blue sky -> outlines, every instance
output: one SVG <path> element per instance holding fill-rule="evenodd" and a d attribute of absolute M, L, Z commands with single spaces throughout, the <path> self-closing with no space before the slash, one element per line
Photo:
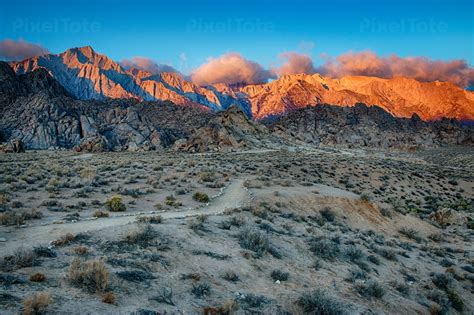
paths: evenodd
<path fill-rule="evenodd" d="M 0 15 L 0 40 L 8 38 L 16 40 L 21 38 L 29 42 L 40 44 L 55 53 L 74 47 L 88 45 L 116 60 L 138 56 L 145 56 L 160 62 L 170 64 L 182 71 L 187 72 L 205 62 L 208 57 L 234 51 L 267 67 L 276 61 L 278 54 L 284 51 L 298 51 L 310 54 L 316 64 L 322 62 L 321 53 L 334 56 L 350 51 L 371 50 L 380 55 L 419 56 L 442 60 L 465 59 L 471 66 L 474 62 L 473 15 L 473 1 L 460 0 L 430 1 L 380 1 L 303 1 L 299 0 L 283 1 L 160 1 L 44 1 L 8 1 L 3 3 Z"/>

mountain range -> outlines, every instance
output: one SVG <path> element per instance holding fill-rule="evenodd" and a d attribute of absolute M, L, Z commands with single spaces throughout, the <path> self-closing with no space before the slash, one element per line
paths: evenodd
<path fill-rule="evenodd" d="M 321 104 L 329 104 L 341 106 L 352 106 L 362 103 L 372 106 L 377 105 L 394 116 L 408 118 L 415 114 L 423 120 L 436 120 L 443 117 L 474 121 L 474 93 L 447 82 L 420 82 L 414 79 L 403 77 L 388 79 L 374 77 L 350 76 L 334 79 L 315 74 L 311 75 L 304 74 L 286 75 L 268 83 L 261 84 L 232 86 L 224 84 L 218 84 L 206 86 L 199 86 L 185 79 L 181 74 L 172 72 L 152 73 L 134 68 L 126 69 L 105 55 L 97 53 L 91 46 L 73 48 L 59 54 L 48 54 L 31 58 L 18 62 L 11 62 L 10 65 L 17 75 L 29 73 L 43 67 L 70 95 L 80 100 L 135 99 L 142 101 L 169 101 L 179 106 L 196 107 L 214 112 L 225 110 L 234 105 L 241 109 L 248 117 L 258 120 L 276 116 L 309 106 Z"/>
<path fill-rule="evenodd" d="M 409 118 L 396 118 L 380 106 L 369 106 L 359 103 L 354 106 L 342 106 L 322 104 L 294 109 L 280 115 L 273 115 L 257 120 L 249 118 L 249 113 L 234 105 L 218 111 L 198 103 L 193 103 L 189 106 L 180 106 L 168 100 L 145 101 L 135 98 L 110 98 L 81 100 L 74 96 L 72 90 L 64 87 L 44 68 L 40 67 L 24 74 L 16 74 L 9 64 L 0 61 L 0 142 L 0 152 L 14 151 L 22 147 L 29 149 L 73 149 L 80 152 L 171 150 L 197 152 L 287 148 L 295 146 L 306 148 L 326 146 L 394 148 L 404 149 L 445 145 L 472 145 L 474 141 L 474 127 L 462 124 L 457 120 L 444 118 L 434 121 L 423 121 L 415 113 Z M 232 92 L 236 93 L 229 87 L 222 86 Z"/>

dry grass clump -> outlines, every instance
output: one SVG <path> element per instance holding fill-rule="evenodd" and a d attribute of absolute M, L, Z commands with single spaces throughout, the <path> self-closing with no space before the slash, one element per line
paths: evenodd
<path fill-rule="evenodd" d="M 74 286 L 82 288 L 91 293 L 98 292 L 104 292 L 108 289 L 110 280 L 109 272 L 105 265 L 103 261 L 99 260 L 95 260 L 91 261 L 83 262 L 78 258 L 74 258 L 69 268 L 67 275 L 67 280 Z"/>
<path fill-rule="evenodd" d="M 73 234 L 69 233 L 63 235 L 52 243 L 53 245 L 58 246 L 62 246 L 67 245 L 74 241 L 75 240 L 75 236 Z"/>
<path fill-rule="evenodd" d="M 163 219 L 161 215 L 157 215 L 155 216 L 140 216 L 137 218 L 137 222 L 139 223 L 152 224 L 161 224 Z"/>
<path fill-rule="evenodd" d="M 23 315 L 33 315 L 46 314 L 47 309 L 49 305 L 50 305 L 52 301 L 49 294 L 45 292 L 39 292 L 34 295 L 26 298 L 23 302 Z"/>
<path fill-rule="evenodd" d="M 42 273 L 37 272 L 37 273 L 32 274 L 29 279 L 32 282 L 42 282 L 46 281 L 46 276 Z"/>
<path fill-rule="evenodd" d="M 35 251 L 30 249 L 26 249 L 22 247 L 20 247 L 11 255 L 4 257 L 0 264 L 0 269 L 5 270 L 13 270 L 27 267 L 31 267 L 35 266 L 39 264 L 38 256 Z"/>
<path fill-rule="evenodd" d="M 2 213 L 0 213 L 0 223 L 1 225 L 10 226 L 16 225 L 17 226 L 23 225 L 27 220 L 37 219 L 41 219 L 43 215 L 42 212 L 39 211 L 35 209 L 30 210 L 32 211 L 18 211 L 20 212 L 9 211 Z"/>
<path fill-rule="evenodd" d="M 115 296 L 112 292 L 108 292 L 103 295 L 102 300 L 103 303 L 111 304 L 115 304 Z"/>
<path fill-rule="evenodd" d="M 109 213 L 108 212 L 100 211 L 95 211 L 93 215 L 93 217 L 98 218 L 102 218 L 109 217 Z"/>

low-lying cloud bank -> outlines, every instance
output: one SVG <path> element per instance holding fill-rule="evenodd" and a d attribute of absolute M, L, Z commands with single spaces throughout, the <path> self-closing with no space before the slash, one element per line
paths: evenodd
<path fill-rule="evenodd" d="M 209 85 L 218 83 L 235 84 L 243 83 L 248 84 L 255 84 L 264 83 L 282 76 L 301 73 L 308 74 L 319 73 L 326 76 L 336 78 L 350 75 L 373 76 L 384 78 L 391 78 L 401 76 L 409 77 L 422 81 L 434 81 L 438 80 L 450 82 L 464 88 L 474 85 L 474 69 L 465 60 L 453 60 L 449 61 L 433 60 L 423 57 L 400 57 L 396 55 L 380 56 L 371 51 L 353 52 L 342 54 L 334 58 L 327 58 L 325 63 L 316 67 L 310 55 L 291 51 L 287 51 L 278 55 L 279 66 L 273 66 L 268 69 L 256 62 L 247 59 L 240 54 L 235 52 L 227 53 L 216 58 L 211 58 L 192 72 L 189 78 L 197 85 Z M 47 49 L 37 44 L 30 43 L 22 39 L 17 40 L 5 39 L 0 42 L 0 60 L 16 61 L 48 53 Z M 147 71 L 153 74 L 164 72 L 174 72 L 179 73 L 174 67 L 164 64 L 159 64 L 149 58 L 137 56 L 130 59 L 123 59 L 120 63 L 125 69 L 134 68 Z"/>
<path fill-rule="evenodd" d="M 457 60 L 447 61 L 433 60 L 423 57 L 409 57 L 403 58 L 396 55 L 392 55 L 387 57 L 380 57 L 376 54 L 370 51 L 366 51 L 356 53 L 350 52 L 339 56 L 334 60 L 329 58 L 325 64 L 321 65 L 317 70 L 320 74 L 338 78 L 349 75 L 374 76 L 384 78 L 389 78 L 401 76 L 409 77 L 422 81 L 435 81 L 437 80 L 450 82 L 460 86 L 465 87 L 474 84 L 474 69 L 467 64 L 465 60 Z"/>
<path fill-rule="evenodd" d="M 235 84 L 241 83 L 252 84 L 264 83 L 272 78 L 276 78 L 275 74 L 272 71 L 264 69 L 261 65 L 253 61 L 246 59 L 237 53 L 228 53 L 216 58 L 210 58 L 207 63 L 202 65 L 191 74 L 191 78 L 194 83 L 200 85 L 209 85 L 218 83 Z"/>
<path fill-rule="evenodd" d="M 127 69 L 134 68 L 146 71 L 155 74 L 163 72 L 179 72 L 175 68 L 169 65 L 156 63 L 155 61 L 149 58 L 137 56 L 130 59 L 124 59 L 120 62 L 121 66 Z"/>
<path fill-rule="evenodd" d="M 40 45 L 36 44 L 30 43 L 22 39 L 20 39 L 17 41 L 9 39 L 4 40 L 0 41 L 0 60 L 12 61 L 13 60 L 23 60 L 31 57 L 45 54 L 49 52 L 48 50 Z"/>

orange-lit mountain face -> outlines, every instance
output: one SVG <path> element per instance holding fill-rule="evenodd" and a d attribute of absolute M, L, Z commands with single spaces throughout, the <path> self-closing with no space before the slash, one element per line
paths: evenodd
<path fill-rule="evenodd" d="M 45 68 L 73 95 L 80 99 L 135 98 L 142 100 L 168 100 L 178 105 L 189 106 L 203 106 L 215 111 L 223 110 L 234 104 L 241 108 L 246 114 L 256 119 L 284 113 L 295 109 L 324 103 L 345 106 L 351 106 L 360 102 L 369 105 L 378 105 L 397 117 L 410 117 L 415 113 L 426 121 L 446 117 L 467 120 L 474 120 L 474 94 L 450 83 L 438 82 L 425 83 L 409 78 L 382 79 L 374 77 L 344 77 L 340 79 L 332 79 L 323 77 L 318 74 L 310 75 L 301 74 L 285 76 L 266 84 L 231 87 L 224 84 L 202 87 L 185 80 L 182 76 L 176 73 L 164 73 L 154 74 L 136 69 L 126 69 L 106 56 L 97 53 L 90 46 L 79 48 L 73 48 L 57 55 L 49 54 L 10 64 L 18 75 L 40 68 Z"/>

